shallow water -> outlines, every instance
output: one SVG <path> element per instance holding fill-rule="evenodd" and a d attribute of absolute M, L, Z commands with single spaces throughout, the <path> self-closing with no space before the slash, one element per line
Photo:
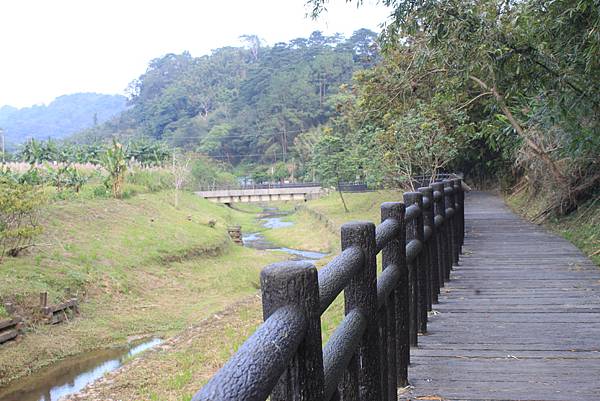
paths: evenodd
<path fill-rule="evenodd" d="M 264 221 L 263 226 L 270 229 L 274 229 L 288 227 L 292 226 L 295 224 L 292 222 L 284 221 L 283 222 L 282 217 L 266 217 L 259 219 L 263 221 Z"/>
<path fill-rule="evenodd" d="M 127 358 L 132 357 L 163 342 L 161 338 L 155 338 L 128 348 L 120 348 L 94 351 L 78 355 L 64 360 L 44 369 L 32 376 L 19 380 L 5 388 L 0 388 L 0 401 L 56 401 L 65 396 L 78 392 L 88 384 L 100 378 L 105 374 L 120 367 Z"/>
<path fill-rule="evenodd" d="M 293 249 L 285 247 L 278 247 L 266 240 L 261 233 L 250 233 L 242 236 L 244 246 L 256 249 L 273 251 L 278 252 L 283 252 L 292 255 L 291 259 L 298 261 L 311 261 L 313 262 L 322 258 L 328 254 L 312 251 Z M 277 210 L 273 208 L 266 208 L 263 210 L 271 212 L 268 214 L 258 219 L 262 222 L 262 226 L 269 229 L 275 229 L 293 226 L 294 222 L 284 221 L 282 220 L 285 214 L 276 214 L 272 213 Z"/>

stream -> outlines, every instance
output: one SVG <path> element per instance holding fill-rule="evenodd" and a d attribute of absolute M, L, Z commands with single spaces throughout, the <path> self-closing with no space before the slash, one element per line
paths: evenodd
<path fill-rule="evenodd" d="M 77 355 L 56 363 L 49 367 L 43 369 L 31 376 L 18 380 L 6 387 L 0 388 L 0 401 L 57 401 L 62 397 L 76 393 L 105 374 L 118 368 L 129 358 L 160 344 L 163 340 L 159 338 L 154 338 L 128 347 L 97 350 Z M 327 253 L 294 249 L 276 246 L 265 239 L 261 232 L 247 234 L 242 237 L 244 246 L 255 249 L 286 253 L 290 255 L 292 260 L 313 262 L 324 257 Z M 263 208 L 263 215 L 258 218 L 264 228 L 275 230 L 279 228 L 293 226 L 293 222 L 282 220 L 287 215 L 272 208 Z"/>
<path fill-rule="evenodd" d="M 291 255 L 291 259 L 297 261 L 308 261 L 313 262 L 322 258 L 328 254 L 312 251 L 293 249 L 285 247 L 279 247 L 266 240 L 262 234 L 260 232 L 256 233 L 249 233 L 241 236 L 244 246 L 251 248 L 262 250 L 266 250 L 278 252 L 283 252 Z M 295 224 L 292 222 L 282 220 L 288 214 L 282 213 L 278 213 L 276 208 L 265 208 L 264 210 L 265 214 L 258 219 L 262 224 L 263 227 L 270 229 L 275 229 L 289 227 Z"/>
<path fill-rule="evenodd" d="M 163 340 L 159 338 L 154 338 L 130 347 L 99 350 L 80 354 L 66 359 L 38 372 L 34 375 L 17 381 L 6 388 L 0 388 L 0 401 L 58 401 L 61 397 L 78 392 L 88 384 L 100 378 L 106 373 L 117 369 L 129 358 L 160 344 Z"/>

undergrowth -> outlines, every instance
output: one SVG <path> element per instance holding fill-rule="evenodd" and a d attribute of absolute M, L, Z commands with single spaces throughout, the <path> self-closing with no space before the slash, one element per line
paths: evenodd
<path fill-rule="evenodd" d="M 597 194 L 586 202 L 580 205 L 576 210 L 565 216 L 546 218 L 543 223 L 546 227 L 562 236 L 571 242 L 580 249 L 598 265 L 600 266 L 600 194 Z M 540 214 L 543 212 L 547 204 L 547 200 L 543 196 L 533 195 L 524 190 L 506 197 L 509 206 L 520 214 L 528 219 L 538 223 Z"/>

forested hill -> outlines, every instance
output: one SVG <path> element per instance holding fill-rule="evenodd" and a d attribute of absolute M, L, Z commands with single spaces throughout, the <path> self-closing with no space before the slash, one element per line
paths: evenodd
<path fill-rule="evenodd" d="M 37 105 L 19 109 L 9 106 L 0 107 L 0 126 L 4 131 L 7 143 L 12 144 L 21 143 L 30 138 L 40 139 L 55 138 L 62 138 L 89 127 L 104 122 L 125 110 L 126 106 L 126 97 L 118 95 L 108 95 L 92 93 L 78 93 L 59 97 L 47 105 Z"/>
<path fill-rule="evenodd" d="M 152 61 L 146 72 L 130 85 L 131 108 L 117 119 L 87 134 L 94 138 L 104 135 L 144 136 L 167 141 L 170 145 L 198 150 L 221 160 L 236 164 L 240 162 L 273 162 L 291 159 L 295 147 L 299 147 L 300 135 L 325 122 L 335 112 L 336 98 L 340 93 L 340 86 L 351 81 L 352 74 L 359 69 L 371 67 L 378 61 L 378 49 L 375 41 L 377 34 L 363 28 L 347 38 L 340 35 L 326 36 L 316 31 L 308 37 L 264 47 L 256 36 L 243 36 L 244 46 L 220 48 L 205 56 L 193 57 L 188 53 L 167 55 Z"/>

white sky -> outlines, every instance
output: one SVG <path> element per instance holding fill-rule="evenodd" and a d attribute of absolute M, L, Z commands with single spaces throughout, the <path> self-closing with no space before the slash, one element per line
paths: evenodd
<path fill-rule="evenodd" d="M 355 3 L 348 4 L 343 0 L 332 0 L 328 6 L 329 11 L 315 21 L 304 16 L 309 10 L 305 5 L 305 0 L 131 0 L 0 0 L 0 106 L 7 104 L 18 107 L 49 102 L 60 95 L 78 92 L 123 93 L 128 83 L 144 72 L 150 60 L 168 53 L 180 53 L 186 49 L 196 56 L 208 53 L 213 49 L 228 45 L 240 45 L 239 35 L 256 34 L 269 45 L 299 37 L 307 37 L 313 30 L 320 30 L 327 34 L 339 32 L 349 36 L 354 30 L 364 27 L 379 32 L 378 26 L 390 14 L 384 6 L 376 4 L 375 0 L 366 0 L 363 6 L 357 10 Z"/>

